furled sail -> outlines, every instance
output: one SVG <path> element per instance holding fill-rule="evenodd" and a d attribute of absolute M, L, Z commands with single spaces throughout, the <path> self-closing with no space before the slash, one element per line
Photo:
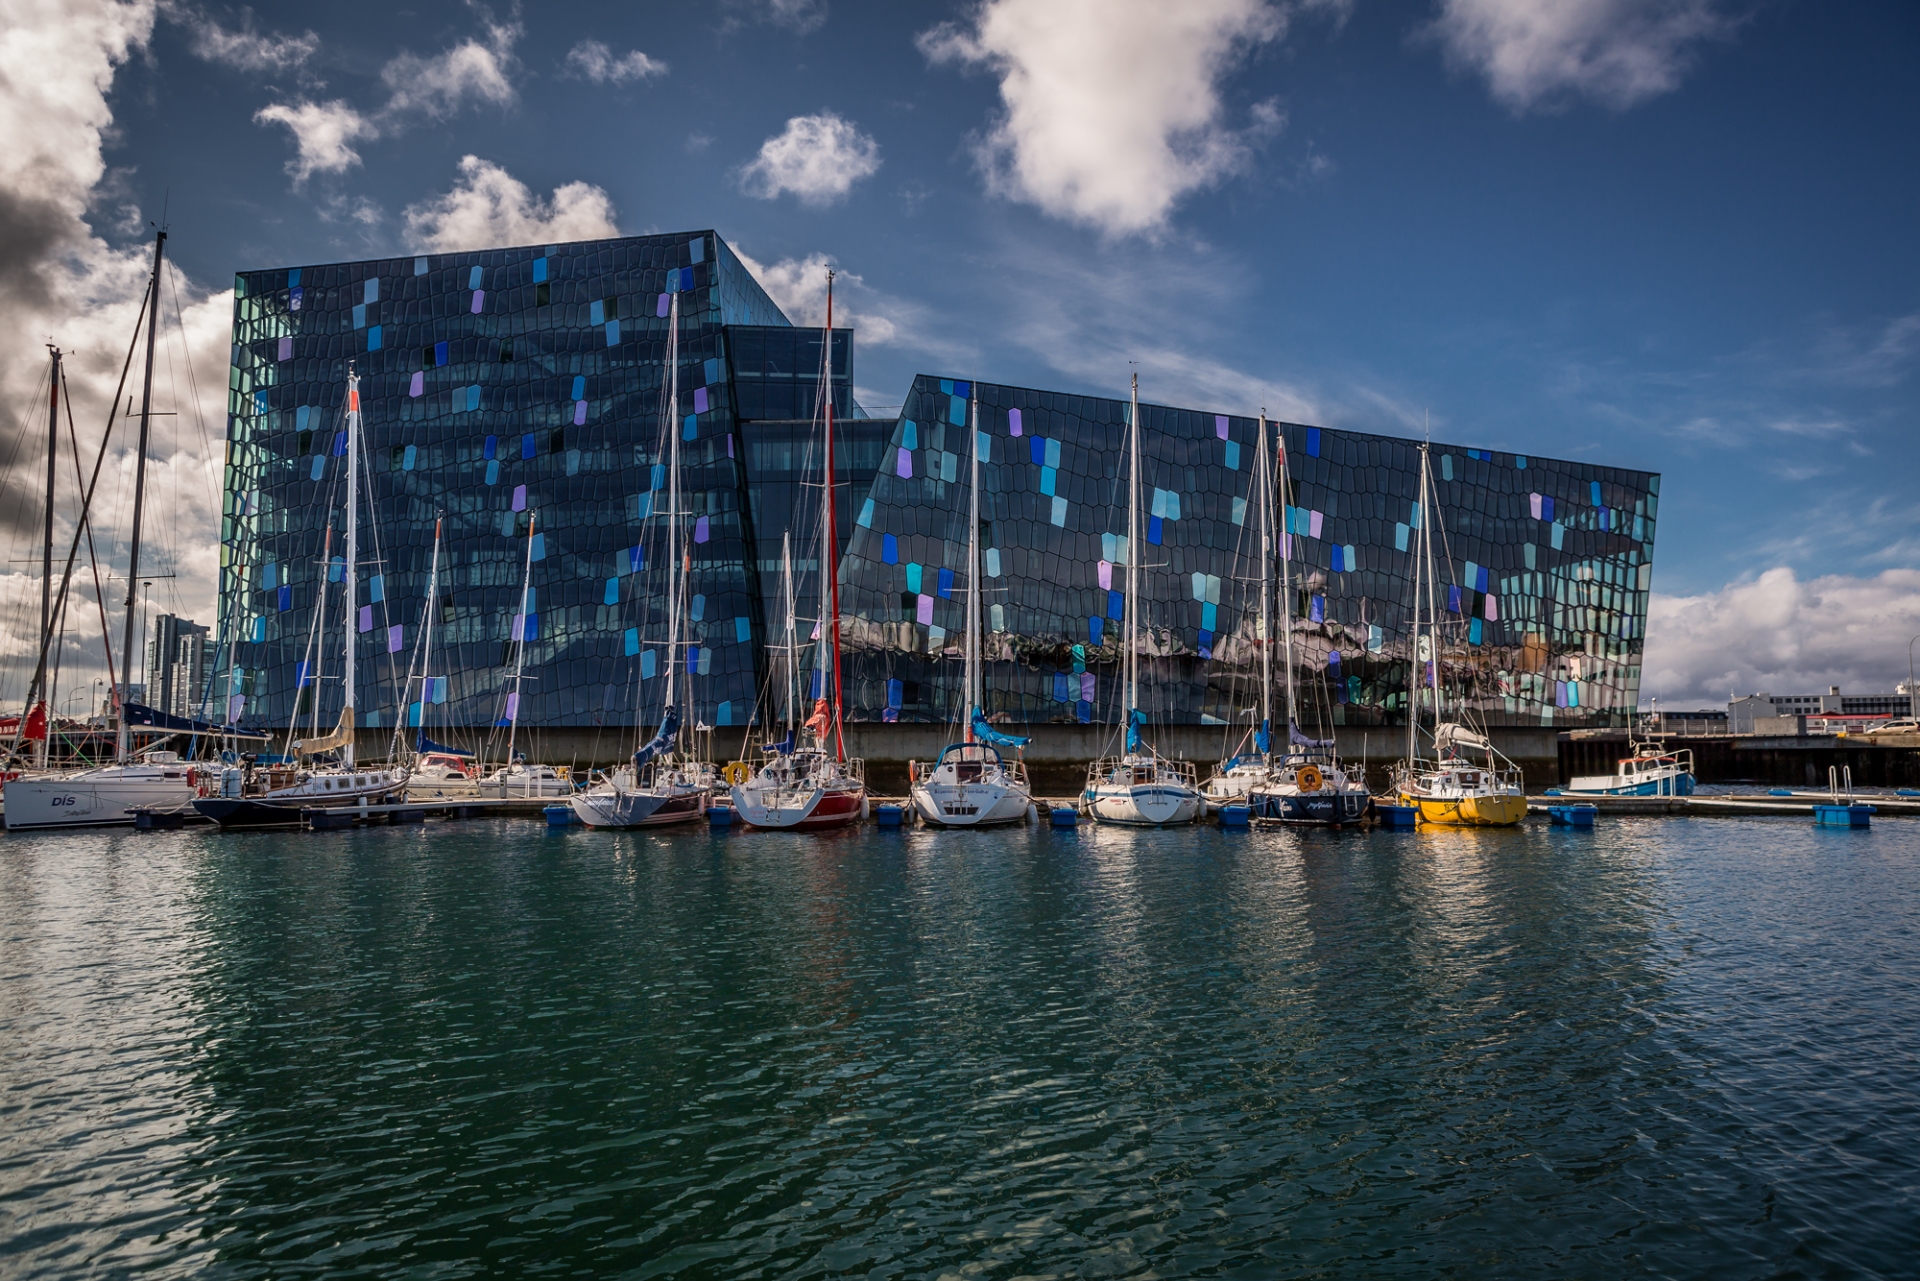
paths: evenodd
<path fill-rule="evenodd" d="M 1442 723 L 1435 728 L 1435 749 L 1441 752 L 1462 748 L 1490 752 L 1494 750 L 1491 741 L 1484 736 L 1456 723 Z"/>
<path fill-rule="evenodd" d="M 1023 748 L 1029 744 L 1030 738 L 1009 735 L 992 728 L 986 720 L 982 709 L 974 708 L 972 716 L 972 730 L 977 740 L 995 747 Z"/>
<path fill-rule="evenodd" d="M 670 750 L 677 738 L 681 717 L 677 705 L 670 705 L 665 710 L 662 722 L 655 737 L 633 754 L 633 763 L 636 770 L 650 761 Z"/>
<path fill-rule="evenodd" d="M 300 753 L 309 755 L 338 749 L 352 743 L 354 738 L 354 709 L 350 706 L 344 708 L 339 722 L 333 732 L 321 738 L 295 741 L 294 747 Z"/>

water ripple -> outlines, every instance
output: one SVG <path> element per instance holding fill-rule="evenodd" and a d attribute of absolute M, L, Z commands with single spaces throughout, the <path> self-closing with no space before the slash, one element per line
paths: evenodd
<path fill-rule="evenodd" d="M 1791 820 L 1648 820 L 1575 833 L 1080 832 L 610 835 L 500 823 L 288 837 L 203 834 L 8 839 L 0 850 L 0 1270 L 9 1275 L 423 1276 L 564 1272 L 643 1277 L 976 1276 L 1903 1276 L 1919 1243 L 1920 824 L 1823 834 Z"/>

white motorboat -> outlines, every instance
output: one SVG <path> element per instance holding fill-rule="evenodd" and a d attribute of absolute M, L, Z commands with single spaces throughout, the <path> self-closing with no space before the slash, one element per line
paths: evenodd
<path fill-rule="evenodd" d="M 1614 774 L 1576 777 L 1559 789 L 1563 795 L 1591 795 L 1657 797 L 1688 796 L 1694 793 L 1696 779 L 1691 749 L 1668 750 L 1656 742 L 1630 744 L 1630 756 L 1618 760 Z"/>
<path fill-rule="evenodd" d="M 1090 765 L 1082 797 L 1082 808 L 1097 821 L 1131 825 L 1165 825 L 1191 823 L 1206 813 L 1206 802 L 1197 785 L 1194 765 L 1162 758 L 1140 735 L 1147 718 L 1138 707 L 1138 628 L 1142 606 L 1138 590 L 1140 534 L 1140 434 L 1137 373 L 1132 378 L 1129 421 L 1129 497 L 1126 566 L 1124 677 L 1123 704 L 1126 710 L 1124 755 L 1097 760 Z"/>
<path fill-rule="evenodd" d="M 475 783 L 475 795 L 483 799 L 518 799 L 563 798 L 571 796 L 575 790 L 569 767 L 516 762 L 497 769 Z"/>

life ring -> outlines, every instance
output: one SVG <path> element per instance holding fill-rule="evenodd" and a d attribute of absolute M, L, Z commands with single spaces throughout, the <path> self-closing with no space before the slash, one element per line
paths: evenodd
<path fill-rule="evenodd" d="M 745 762 L 735 761 L 727 764 L 722 771 L 722 778 L 730 786 L 737 786 L 745 784 L 751 776 L 751 770 Z"/>
<path fill-rule="evenodd" d="M 1319 792 L 1324 786 L 1325 780 L 1320 770 L 1312 764 L 1301 766 L 1296 775 L 1296 784 L 1300 792 Z"/>

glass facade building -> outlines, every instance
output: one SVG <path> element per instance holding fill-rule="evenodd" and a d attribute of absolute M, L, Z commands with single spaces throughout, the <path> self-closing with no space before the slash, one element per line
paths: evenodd
<path fill-rule="evenodd" d="M 518 720 L 528 727 L 626 726 L 658 719 L 665 664 L 664 467 L 670 430 L 680 436 L 691 569 L 687 669 L 697 719 L 723 727 L 749 723 L 784 625 L 782 544 L 790 540 L 802 644 L 813 630 L 821 505 L 817 428 L 822 333 L 792 327 L 717 234 L 695 233 L 255 271 L 237 276 L 221 571 L 222 669 L 214 681 L 231 717 L 259 727 L 338 717 L 341 632 L 352 619 L 362 725 L 490 726 L 506 718 L 514 658 L 525 662 Z M 834 332 L 828 381 L 840 426 L 835 469 L 848 719 L 943 722 L 958 713 L 972 394 L 979 396 L 988 710 L 1012 722 L 1113 722 L 1124 611 L 1138 608 L 1146 649 L 1144 707 L 1161 722 L 1207 724 L 1242 720 L 1255 699 L 1259 636 L 1252 418 L 1143 405 L 1143 546 L 1126 547 L 1125 402 L 919 376 L 897 418 L 869 419 L 852 399 L 853 334 Z M 1635 707 L 1659 483 L 1648 473 L 1433 445 L 1439 511 L 1417 511 L 1418 447 L 1402 439 L 1285 424 L 1291 483 L 1282 503 L 1294 578 L 1294 653 L 1303 724 L 1404 724 L 1411 552 L 1421 520 L 1432 521 L 1445 611 L 1460 624 L 1447 671 L 1493 724 L 1615 724 Z M 363 380 L 361 583 L 350 616 L 339 583 L 346 468 L 342 413 L 349 363 Z M 400 693 L 422 623 L 436 520 L 443 526 L 429 684 Z M 664 392 L 668 317 L 679 300 L 679 416 L 669 423 Z M 1138 554 L 1142 599 L 1125 600 L 1126 558 Z"/>

